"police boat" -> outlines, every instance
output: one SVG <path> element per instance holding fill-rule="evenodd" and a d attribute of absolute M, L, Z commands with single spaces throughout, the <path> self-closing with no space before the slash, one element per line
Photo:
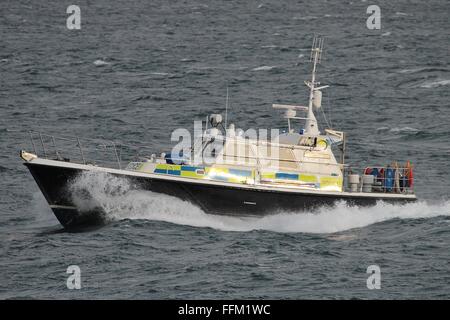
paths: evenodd
<path fill-rule="evenodd" d="M 107 221 L 108 210 L 87 197 L 85 204 L 74 198 L 72 185 L 77 178 L 88 173 L 95 173 L 126 179 L 134 189 L 144 190 L 169 195 L 195 204 L 206 213 L 224 215 L 247 216 L 259 216 L 281 212 L 311 212 L 323 206 L 331 207 L 340 202 L 358 206 L 373 206 L 379 201 L 402 203 L 415 201 L 413 173 L 413 165 L 409 162 L 403 165 L 393 161 L 389 166 L 367 166 L 356 168 L 345 163 L 346 134 L 332 129 L 320 130 L 314 113 L 321 107 L 322 91 L 329 86 L 321 86 L 316 80 L 316 69 L 321 60 L 323 48 L 323 38 L 315 37 L 311 52 L 312 71 L 311 80 L 304 82 L 309 90 L 308 106 L 276 104 L 272 107 L 282 111 L 287 121 L 287 130 L 282 133 L 254 137 L 244 134 L 232 124 L 228 125 L 219 114 L 211 115 L 206 123 L 210 128 L 202 129 L 193 144 L 168 154 L 162 153 L 158 156 L 140 151 L 136 159 L 122 166 L 122 148 L 113 143 L 109 145 L 96 143 L 96 151 L 100 144 L 114 155 L 104 164 L 100 165 L 97 161 L 88 159 L 91 153 L 86 147 L 85 140 L 77 138 L 58 137 L 30 131 L 33 152 L 21 150 L 20 154 L 59 222 L 66 228 L 100 224 Z M 79 157 L 66 157 L 61 147 L 70 145 L 69 139 L 79 152 Z M 294 127 L 297 122 L 304 124 L 301 128 Z M 340 153 L 338 159 L 334 154 L 335 150 Z M 296 113 L 303 113 L 301 117 Z"/>

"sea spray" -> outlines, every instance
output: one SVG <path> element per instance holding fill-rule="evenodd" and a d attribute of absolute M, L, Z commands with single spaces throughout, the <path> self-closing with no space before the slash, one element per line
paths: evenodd
<path fill-rule="evenodd" d="M 430 203 L 422 201 L 400 205 L 386 203 L 381 201 L 371 207 L 363 207 L 349 206 L 343 202 L 339 202 L 332 208 L 323 208 L 313 212 L 279 212 L 275 214 L 261 217 L 242 217 L 213 215 L 207 214 L 193 204 L 171 196 L 142 190 L 136 185 L 132 185 L 127 179 L 100 172 L 86 172 L 74 180 L 70 188 L 73 193 L 73 199 L 76 205 L 86 210 L 95 207 L 100 207 L 105 213 L 108 220 L 115 221 L 125 219 L 140 219 L 154 220 L 198 227 L 208 227 L 220 230 L 230 231 L 268 230 L 278 232 L 301 233 L 334 233 L 356 228 L 361 228 L 372 224 L 394 219 L 414 219 L 429 218 L 443 215 L 450 216 L 450 200 L 439 203 Z"/>

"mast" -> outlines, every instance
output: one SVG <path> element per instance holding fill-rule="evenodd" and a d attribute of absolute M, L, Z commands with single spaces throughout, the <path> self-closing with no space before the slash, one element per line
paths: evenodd
<path fill-rule="evenodd" d="M 321 60 L 324 39 L 320 36 L 315 36 L 313 42 L 310 59 L 313 63 L 313 66 L 311 80 L 312 81 L 304 83 L 310 88 L 310 92 L 308 108 L 308 113 L 306 121 L 305 129 L 305 133 L 311 135 L 319 135 L 320 133 L 315 115 L 314 116 L 313 106 L 315 90 L 319 90 L 322 88 L 315 88 L 316 82 L 315 83 L 317 65 Z"/>
<path fill-rule="evenodd" d="M 313 44 L 312 46 L 310 60 L 313 64 L 311 79 L 311 81 L 305 81 L 306 86 L 310 87 L 309 106 L 290 105 L 280 104 L 273 104 L 272 107 L 276 109 L 284 109 L 285 113 L 284 118 L 286 118 L 288 123 L 288 132 L 293 134 L 294 130 L 291 124 L 291 119 L 306 120 L 304 131 L 304 133 L 310 136 L 316 136 L 320 135 L 317 121 L 314 112 L 314 108 L 320 108 L 321 104 L 322 94 L 321 90 L 329 87 L 328 85 L 317 87 L 315 86 L 321 84 L 316 81 L 316 76 L 317 64 L 321 62 L 324 38 L 320 36 L 314 36 Z M 296 117 L 296 110 L 307 112 L 307 117 Z"/>

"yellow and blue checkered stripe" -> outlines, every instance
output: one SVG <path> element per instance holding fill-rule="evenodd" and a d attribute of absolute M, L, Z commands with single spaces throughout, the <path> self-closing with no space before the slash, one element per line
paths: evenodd
<path fill-rule="evenodd" d="M 155 173 L 162 174 L 166 174 L 178 176 L 189 177 L 203 177 L 204 175 L 205 169 L 204 167 L 194 166 L 180 165 L 164 164 L 157 164 L 156 167 L 153 172 Z"/>
<path fill-rule="evenodd" d="M 159 174 L 164 174 L 199 179 L 206 179 L 237 183 L 253 183 L 255 178 L 255 170 L 249 169 L 239 169 L 224 167 L 215 167 L 194 166 L 184 165 L 162 164 L 157 164 L 153 172 Z M 261 172 L 261 179 L 277 182 L 286 182 L 293 181 L 301 183 L 302 185 L 311 187 L 316 189 L 334 191 L 342 191 L 342 177 L 336 176 L 328 176 L 316 175 L 288 172 L 266 172 Z"/>
<path fill-rule="evenodd" d="M 264 172 L 260 175 L 262 180 L 267 180 L 277 182 L 286 182 L 293 181 L 301 183 L 303 185 L 312 187 L 317 189 L 326 190 L 342 191 L 342 178 L 337 176 L 325 176 L 306 174 L 287 172 Z"/>
<path fill-rule="evenodd" d="M 204 179 L 208 179 L 224 181 L 229 182 L 244 183 L 254 181 L 254 170 L 237 169 L 222 167 L 211 167 L 193 166 L 181 165 L 161 164 L 157 164 L 157 165 L 153 172 L 159 174 L 165 174 L 191 178 Z"/>
<path fill-rule="evenodd" d="M 238 183 L 250 183 L 254 182 L 254 170 L 238 169 L 229 168 L 223 167 L 207 167 L 206 169 L 207 177 L 210 179 Z"/>

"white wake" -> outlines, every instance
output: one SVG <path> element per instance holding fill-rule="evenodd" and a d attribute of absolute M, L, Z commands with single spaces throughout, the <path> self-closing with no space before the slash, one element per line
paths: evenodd
<path fill-rule="evenodd" d="M 380 202 L 376 206 L 363 208 L 357 207 L 350 207 L 342 203 L 332 208 L 325 208 L 313 213 L 280 213 L 259 218 L 222 216 L 206 214 L 201 209 L 190 203 L 173 197 L 148 191 L 137 190 L 126 180 L 101 173 L 87 172 L 81 176 L 72 184 L 71 188 L 73 199 L 77 206 L 87 209 L 91 206 L 99 206 L 107 213 L 107 217 L 112 220 L 133 219 L 142 219 L 155 220 L 198 227 L 207 227 L 227 231 L 238 231 L 267 230 L 279 232 L 332 233 L 363 227 L 376 223 L 397 218 L 404 219 L 416 219 L 450 215 L 450 201 L 432 204 L 422 201 L 401 205 L 396 205 Z"/>

